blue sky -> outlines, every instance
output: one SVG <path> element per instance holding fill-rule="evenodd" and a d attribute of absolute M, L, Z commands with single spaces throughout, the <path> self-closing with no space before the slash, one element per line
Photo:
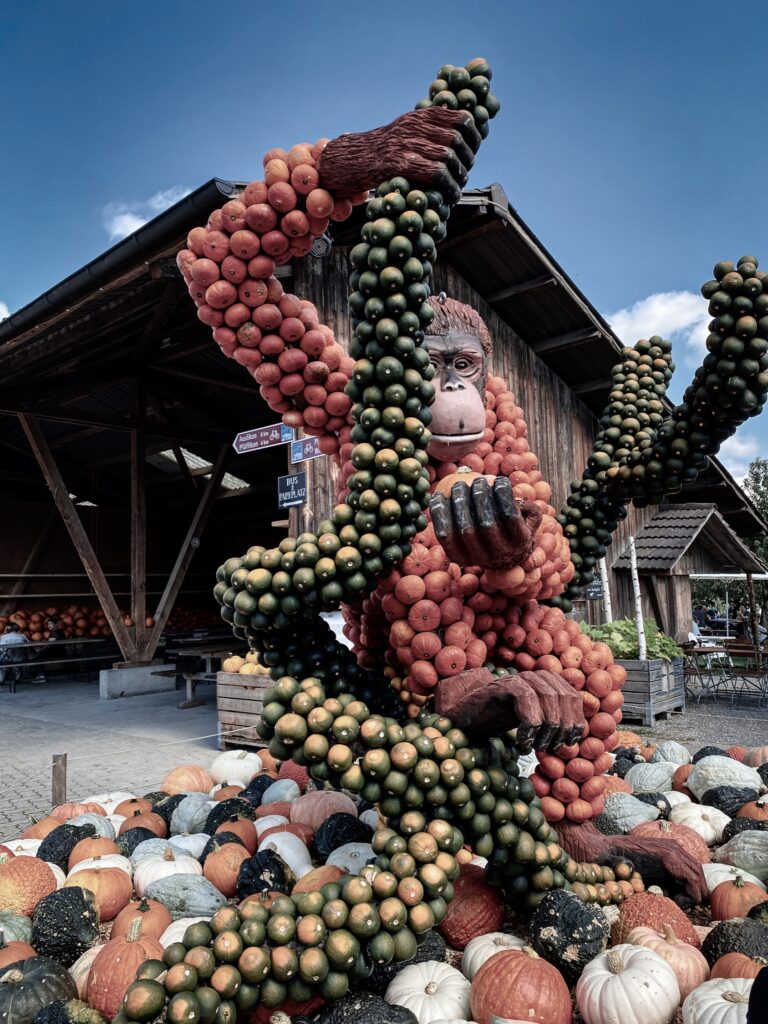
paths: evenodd
<path fill-rule="evenodd" d="M 183 193 L 213 176 L 248 179 L 258 176 L 265 149 L 379 125 L 414 105 L 442 62 L 462 63 L 478 54 L 490 59 L 503 108 L 473 170 L 472 185 L 500 182 L 518 211 L 591 300 L 629 341 L 657 330 L 676 341 L 676 392 L 682 391 L 700 355 L 708 317 L 697 290 L 717 260 L 755 252 L 768 267 L 768 152 L 764 125 L 768 75 L 762 17 L 758 7 L 726 8 L 709 0 L 522 3 L 517 0 L 406 5 L 322 0 L 217 4 L 195 0 L 5 0 L 0 10 L 0 71 L 3 153 L 0 163 L 0 315 L 26 303 Z M 751 420 L 722 453 L 738 476 L 752 457 L 768 450 L 768 427 Z"/>

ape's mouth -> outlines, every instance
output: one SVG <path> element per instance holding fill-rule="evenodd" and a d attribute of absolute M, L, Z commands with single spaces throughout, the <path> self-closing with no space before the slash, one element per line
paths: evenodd
<path fill-rule="evenodd" d="M 432 434 L 432 440 L 445 444 L 473 443 L 481 440 L 483 436 L 483 430 L 475 433 L 436 434 Z"/>

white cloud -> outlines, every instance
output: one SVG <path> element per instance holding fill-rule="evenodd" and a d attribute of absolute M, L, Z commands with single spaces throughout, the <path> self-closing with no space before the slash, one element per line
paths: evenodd
<path fill-rule="evenodd" d="M 111 241 L 117 241 L 139 229 L 151 219 L 186 196 L 191 190 L 182 186 L 171 186 L 170 188 L 158 191 L 146 200 L 124 201 L 115 201 L 108 204 L 102 210 L 103 223 Z"/>
<path fill-rule="evenodd" d="M 0 322 L 6 319 L 10 316 L 10 312 L 9 308 L 5 302 L 0 301 Z"/>
<path fill-rule="evenodd" d="M 606 318 L 625 345 L 633 345 L 637 340 L 657 334 L 672 341 L 677 361 L 696 366 L 706 353 L 706 339 L 711 318 L 705 301 L 701 296 L 688 291 L 672 291 L 653 294 L 611 314 L 607 314 Z"/>
<path fill-rule="evenodd" d="M 764 447 L 755 435 L 738 433 L 721 444 L 718 457 L 741 486 L 743 482 L 750 464 L 755 458 L 763 453 Z"/>

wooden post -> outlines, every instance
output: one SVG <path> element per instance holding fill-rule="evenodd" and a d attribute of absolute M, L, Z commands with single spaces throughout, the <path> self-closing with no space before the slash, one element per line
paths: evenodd
<path fill-rule="evenodd" d="M 68 531 L 103 610 L 125 661 L 137 661 L 138 653 L 134 637 L 128 632 L 95 552 L 35 416 L 19 412 L 18 418 L 51 492 L 60 515 Z"/>
<path fill-rule="evenodd" d="M 634 537 L 630 536 L 629 541 L 630 565 L 631 565 L 630 572 L 633 588 L 635 604 L 635 613 L 638 636 L 639 660 L 643 661 L 647 659 L 647 649 L 642 608 L 642 602 L 637 565 L 637 560 Z"/>
<path fill-rule="evenodd" d="M 603 600 L 605 621 L 610 624 L 613 620 L 612 603 L 610 590 L 609 577 L 605 558 L 601 558 L 598 562 L 603 592 Z"/>
<path fill-rule="evenodd" d="M 136 418 L 140 424 L 139 428 L 131 432 L 130 450 L 131 488 L 131 615 L 134 625 L 134 636 L 139 659 L 143 661 L 146 636 L 146 504 L 145 477 L 145 446 L 144 421 L 146 409 L 143 389 L 141 381 L 137 380 L 134 393 Z"/>
<path fill-rule="evenodd" d="M 155 613 L 155 624 L 146 642 L 143 657 L 147 660 L 151 660 L 155 652 L 192 559 L 199 545 L 201 536 L 214 502 L 232 450 L 230 441 L 222 446 L 185 537 Z"/>
<path fill-rule="evenodd" d="M 52 807 L 55 807 L 66 802 L 67 780 L 67 753 L 52 754 L 52 782 L 51 797 Z"/>
<path fill-rule="evenodd" d="M 16 599 L 25 593 L 28 581 L 22 577 L 34 571 L 46 548 L 54 527 L 59 518 L 56 509 L 53 508 L 37 536 L 32 548 L 22 568 L 18 579 L 11 590 L 9 598 L 0 610 L 0 614 L 7 616 L 14 612 L 18 603 Z"/>

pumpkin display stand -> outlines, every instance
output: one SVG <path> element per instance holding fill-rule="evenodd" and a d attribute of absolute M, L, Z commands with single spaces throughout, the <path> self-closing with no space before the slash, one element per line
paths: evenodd
<path fill-rule="evenodd" d="M 268 675 L 244 675 L 237 672 L 229 672 L 219 671 L 216 677 L 217 708 L 219 727 L 219 750 L 244 747 L 264 748 L 267 744 L 256 734 L 256 728 L 261 718 L 264 693 L 272 682 Z"/>
<path fill-rule="evenodd" d="M 677 710 L 684 710 L 685 704 L 683 658 L 676 658 L 668 661 L 662 659 L 636 660 L 617 660 L 617 664 L 623 666 L 627 673 L 627 678 L 622 688 L 624 699 L 622 709 L 623 719 L 640 720 L 647 726 L 653 726 L 657 716 Z"/>

